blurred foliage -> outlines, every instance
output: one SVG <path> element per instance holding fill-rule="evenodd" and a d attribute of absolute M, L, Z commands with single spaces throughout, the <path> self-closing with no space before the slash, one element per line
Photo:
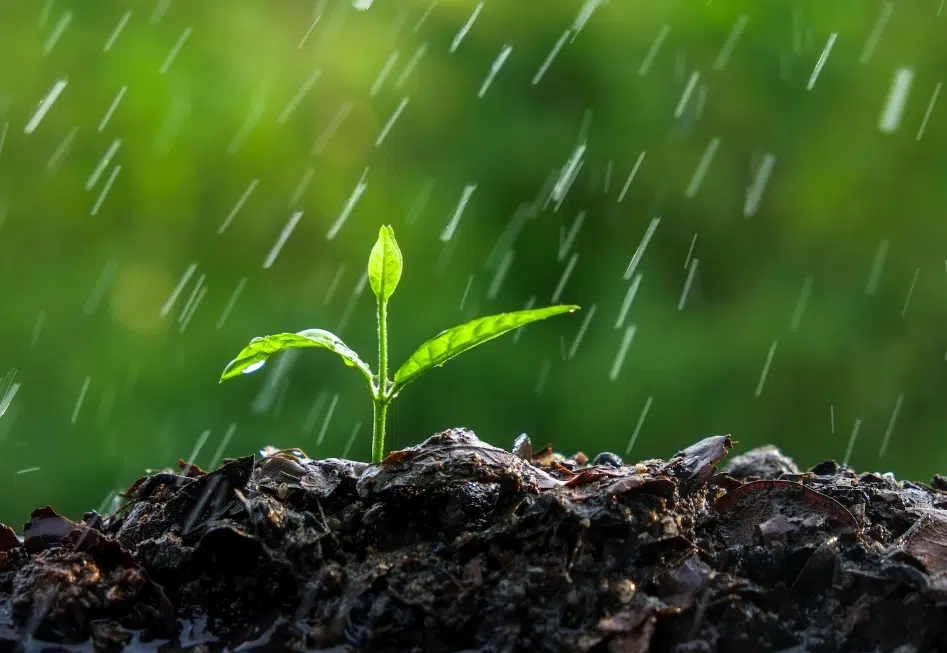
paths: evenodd
<path fill-rule="evenodd" d="M 937 100 L 945 67 L 942 2 L 788 1 L 534 2 L 377 0 L 366 12 L 335 2 L 7 1 L 0 3 L 0 272 L 5 295 L 0 356 L 6 411 L 0 419 L 0 520 L 19 526 L 34 507 L 48 503 L 76 517 L 151 468 L 170 466 L 196 449 L 199 465 L 269 446 L 300 447 L 312 456 L 370 456 L 371 407 L 357 378 L 323 352 L 302 352 L 234 384 L 216 385 L 223 366 L 254 335 L 316 327 L 334 329 L 370 362 L 374 357 L 374 308 L 362 274 L 378 224 L 393 223 L 406 256 L 405 277 L 390 310 L 395 366 L 431 334 L 477 315 L 550 302 L 572 255 L 578 256 L 560 298 L 584 307 L 575 317 L 529 326 L 521 337 L 500 339 L 418 383 L 391 414 L 390 447 L 406 447 L 441 429 L 464 425 L 501 447 L 522 431 L 565 452 L 625 451 L 647 401 L 652 398 L 630 457 L 665 457 L 708 433 L 732 433 L 740 449 L 774 442 L 805 465 L 844 455 L 857 422 L 852 465 L 922 479 L 947 466 L 943 428 L 947 337 L 945 99 Z M 661 219 L 637 267 L 642 279 L 624 327 L 615 325 L 632 279 L 623 278 L 630 259 L 656 216 Z M 878 128 L 897 71 L 913 72 L 904 110 L 893 132 Z M 581 168 L 563 198 L 551 198 L 553 184 L 583 142 Z M 476 185 L 450 240 L 440 240 L 468 183 Z M 744 213 L 766 161 L 774 164 L 755 211 Z M 636 331 L 616 381 L 608 377 L 630 324 Z M 32 131 L 26 129 L 59 79 L 67 83 Z M 327 238 L 361 180 L 366 185 L 335 237 Z M 303 212 L 270 267 L 263 266 L 296 211 Z M 582 213 L 571 249 L 561 246 Z M 537 74 L 561 39 L 561 47 L 542 75 Z"/>

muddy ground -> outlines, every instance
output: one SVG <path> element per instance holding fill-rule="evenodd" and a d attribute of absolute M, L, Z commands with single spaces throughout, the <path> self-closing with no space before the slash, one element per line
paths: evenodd
<path fill-rule="evenodd" d="M 233 459 L 209 473 L 182 462 L 180 471 L 142 477 L 127 491 L 128 503 L 113 516 L 88 515 L 74 523 L 47 507 L 34 511 L 20 535 L 0 524 L 0 651 L 175 651 L 492 652 L 699 653 L 947 651 L 947 479 L 938 476 L 929 484 L 896 481 L 891 475 L 860 474 L 827 461 L 804 473 L 772 447 L 724 460 L 733 443 L 726 435 L 707 438 L 671 458 L 628 465 L 612 454 L 566 459 L 519 439 L 512 453 L 481 442 L 471 432 L 459 429 L 435 435 L 417 447 L 393 453 L 379 466 L 337 459 L 311 460 L 296 450 Z"/>

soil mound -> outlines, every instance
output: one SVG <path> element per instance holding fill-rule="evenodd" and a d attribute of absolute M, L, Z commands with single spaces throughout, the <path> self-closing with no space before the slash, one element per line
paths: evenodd
<path fill-rule="evenodd" d="M 233 459 L 208 473 L 182 460 L 181 470 L 142 477 L 126 493 L 129 502 L 113 516 L 88 513 L 76 523 L 46 507 L 34 511 L 20 536 L 0 523 L 0 651 L 233 651 L 633 653 L 947 651 L 947 481 L 938 475 L 930 484 L 897 481 L 890 475 L 856 474 L 829 461 L 804 472 L 772 446 L 754 450 L 717 469 L 733 444 L 728 436 L 709 437 L 668 459 L 626 465 L 614 453 L 567 458 L 519 439 L 512 453 L 482 442 L 470 430 L 454 429 L 390 455 L 378 466 L 340 459 L 312 460 L 295 449 Z"/>

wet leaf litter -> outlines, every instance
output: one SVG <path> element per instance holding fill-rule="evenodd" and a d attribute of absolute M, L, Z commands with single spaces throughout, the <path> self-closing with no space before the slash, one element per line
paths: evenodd
<path fill-rule="evenodd" d="M 110 516 L 89 512 L 77 523 L 46 507 L 33 511 L 21 534 L 0 525 L 0 650 L 293 651 L 563 651 L 620 653 L 746 651 L 932 651 L 947 648 L 947 478 L 936 476 L 930 484 L 896 481 L 891 475 L 859 474 L 828 460 L 805 472 L 771 446 L 726 459 L 734 444 L 729 436 L 712 436 L 664 460 L 626 464 L 613 454 L 562 456 L 547 446 L 534 452 L 528 437 L 517 437 L 513 453 L 486 443 L 466 429 L 452 429 L 390 455 L 377 465 L 339 459 L 311 460 L 300 449 L 276 450 L 229 460 L 211 472 L 181 460 L 179 473 L 164 471 L 141 478 L 126 491 L 127 503 Z"/>

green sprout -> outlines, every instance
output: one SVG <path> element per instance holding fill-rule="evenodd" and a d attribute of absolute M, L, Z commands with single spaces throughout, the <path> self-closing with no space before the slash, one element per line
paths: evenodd
<path fill-rule="evenodd" d="M 368 384 L 374 403 L 372 462 L 379 463 L 383 458 L 387 407 L 404 387 L 433 368 L 442 366 L 445 362 L 474 347 L 515 329 L 552 316 L 579 310 L 576 305 L 560 305 L 500 314 L 480 318 L 444 331 L 421 345 L 395 373 L 393 381 L 388 379 L 388 336 L 387 313 L 388 303 L 401 278 L 403 266 L 402 254 L 390 226 L 382 226 L 367 265 L 369 281 L 377 300 L 378 346 L 378 374 L 374 374 L 366 363 L 336 335 L 322 329 L 311 329 L 295 333 L 286 333 L 254 338 L 224 370 L 219 382 L 259 370 L 269 357 L 285 349 L 313 347 L 327 349 L 339 355 L 347 365 L 360 371 Z"/>

